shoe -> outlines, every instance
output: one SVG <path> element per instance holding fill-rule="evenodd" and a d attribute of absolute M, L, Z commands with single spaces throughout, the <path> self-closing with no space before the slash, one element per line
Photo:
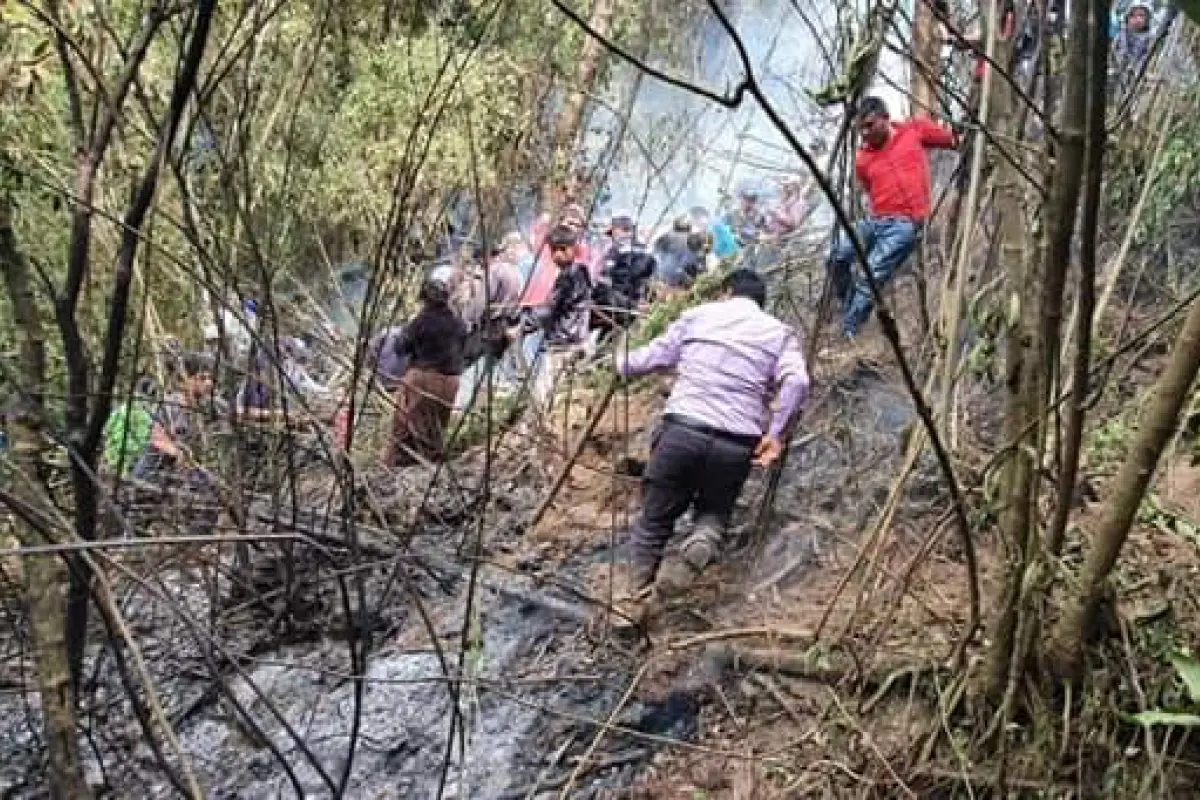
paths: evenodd
<path fill-rule="evenodd" d="M 681 558 L 697 574 L 704 570 L 717 557 L 716 548 L 708 536 L 694 535 L 681 547 Z"/>

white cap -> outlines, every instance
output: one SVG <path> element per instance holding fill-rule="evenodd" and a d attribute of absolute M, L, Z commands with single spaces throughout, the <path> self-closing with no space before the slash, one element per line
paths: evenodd
<path fill-rule="evenodd" d="M 455 268 L 451 265 L 439 265 L 429 272 L 429 279 L 449 285 L 452 281 L 455 273 Z"/>

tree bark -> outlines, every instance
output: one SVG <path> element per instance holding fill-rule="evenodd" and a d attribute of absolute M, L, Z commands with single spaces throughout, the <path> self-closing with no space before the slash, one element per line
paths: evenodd
<path fill-rule="evenodd" d="M 56 556 L 31 556 L 23 566 L 48 761 L 47 772 L 51 797 L 67 799 L 92 797 L 80 763 L 73 692 L 65 634 L 67 573 L 63 562 Z M 18 348 L 16 370 L 20 377 L 18 410 L 11 420 L 11 464 L 18 483 L 40 487 L 46 479 L 43 390 L 46 374 L 44 326 L 33 292 L 29 266 L 18 248 L 11 222 L 11 207 L 7 196 L 0 199 L 0 268 L 12 309 Z M 44 544 L 43 536 L 19 514 L 14 514 L 15 529 L 22 546 Z"/>
<path fill-rule="evenodd" d="M 1067 417 L 1063 441 L 1055 511 L 1047 537 L 1047 552 L 1054 558 L 1060 554 L 1074 496 L 1082 438 L 1091 351 L 1091 335 L 1095 302 L 1096 264 L 1096 248 L 1105 151 L 1107 143 L 1107 76 L 1109 43 L 1107 27 L 1108 2 L 1092 2 L 1092 44 L 1089 56 L 1089 89 L 1086 129 L 1086 183 L 1084 192 L 1080 242 L 1080 269 L 1075 314 L 1075 357 L 1072 364 L 1071 393 L 1067 405 Z"/>
<path fill-rule="evenodd" d="M 588 95 L 594 91 L 600 67 L 606 51 L 599 37 L 607 39 L 610 35 L 615 12 L 616 0 L 595 0 L 588 23 L 597 36 L 584 34 L 585 38 L 579 54 L 573 87 L 567 95 L 555 126 L 553 158 L 549 179 L 546 183 L 542 198 L 544 210 L 551 195 L 548 191 L 561 184 L 570 175 L 575 147 L 580 137 Z"/>
<path fill-rule="evenodd" d="M 990 697 L 999 698 L 1021 672 L 1036 627 L 1036 620 L 1026 620 L 1024 637 L 1017 637 L 1021 613 L 1032 613 L 1025 602 L 1031 569 L 1036 565 L 1037 473 L 1045 447 L 1046 427 L 1045 411 L 1058 371 L 1063 295 L 1077 213 L 1085 148 L 1085 129 L 1087 120 L 1091 14 L 1095 0 L 1078 0 L 1071 8 L 1069 46 L 1059 148 L 1049 171 L 1051 192 L 1045 215 L 1045 235 L 1039 248 L 1036 273 L 1025 276 L 1023 284 L 1013 284 L 1011 291 L 1028 291 L 1021 303 L 1020 364 L 1015 373 L 1009 369 L 1010 410 L 1006 422 L 1007 445 L 1014 445 L 1007 475 L 1001 525 L 1010 556 L 988 661 L 987 690 Z"/>
<path fill-rule="evenodd" d="M 1094 618 L 1108 579 L 1115 565 L 1160 457 L 1177 429 L 1180 415 L 1200 366 L 1200 302 L 1194 302 L 1175 343 L 1170 360 L 1154 386 L 1145 414 L 1129 452 L 1113 484 L 1078 583 L 1078 590 L 1070 600 L 1050 640 L 1051 663 L 1058 675 L 1064 678 L 1077 678 L 1081 673 L 1084 636 Z"/>
<path fill-rule="evenodd" d="M 937 79 L 940 57 L 940 47 L 939 24 L 931 4 L 925 0 L 918 0 L 915 4 L 913 24 L 913 54 L 914 60 L 911 67 L 912 112 L 917 113 L 925 112 L 932 113 L 937 109 Z"/>

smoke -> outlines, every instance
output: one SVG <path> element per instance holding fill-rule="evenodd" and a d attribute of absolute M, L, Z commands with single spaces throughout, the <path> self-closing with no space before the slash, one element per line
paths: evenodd
<path fill-rule="evenodd" d="M 740 107 L 732 110 L 644 75 L 639 81 L 637 69 L 623 62 L 615 71 L 608 90 L 608 103 L 593 106 L 585 148 L 591 162 L 610 163 L 605 195 L 595 213 L 601 217 L 619 208 L 633 211 L 645 230 L 660 226 L 696 205 L 717 213 L 740 186 L 751 186 L 773 195 L 783 177 L 807 175 L 804 166 L 750 96 Z M 840 64 L 836 38 L 837 14 L 835 0 L 746 0 L 728 5 L 730 17 L 745 45 L 765 94 L 805 145 L 815 146 L 818 156 L 832 140 L 841 121 L 841 106 L 821 110 L 809 97 L 832 78 L 831 58 Z M 690 66 L 652 61 L 652 66 L 713 90 L 730 94 L 743 73 L 733 41 L 712 14 L 694 15 L 693 29 L 677 32 L 679 37 L 694 44 L 695 59 Z M 905 113 L 905 99 L 887 83 L 906 84 L 905 65 L 899 57 L 885 52 L 881 65 L 884 78 L 875 89 L 899 115 Z M 634 93 L 628 122 L 622 132 L 621 108 L 630 108 L 630 94 Z"/>

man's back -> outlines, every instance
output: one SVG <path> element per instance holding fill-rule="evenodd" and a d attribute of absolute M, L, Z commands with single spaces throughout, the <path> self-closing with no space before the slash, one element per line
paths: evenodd
<path fill-rule="evenodd" d="M 780 358 L 789 344 L 794 345 L 796 337 L 791 328 L 760 309 L 754 301 L 744 298 L 734 298 L 704 304 L 688 311 L 680 318 L 679 351 L 676 381 L 666 408 L 667 413 L 678 414 L 727 432 L 746 435 L 761 435 L 765 428 L 768 402 L 774 393 Z"/>
<path fill-rule="evenodd" d="M 656 259 L 640 241 L 633 240 L 614 244 L 606 254 L 603 274 L 611 284 L 613 289 L 624 298 L 625 303 L 632 307 L 643 295 L 645 285 L 653 275 L 656 268 Z"/>
<path fill-rule="evenodd" d="M 673 230 L 659 237 L 654 243 L 655 273 L 658 278 L 669 286 L 688 286 L 699 271 L 696 255 L 688 246 L 688 232 Z"/>

